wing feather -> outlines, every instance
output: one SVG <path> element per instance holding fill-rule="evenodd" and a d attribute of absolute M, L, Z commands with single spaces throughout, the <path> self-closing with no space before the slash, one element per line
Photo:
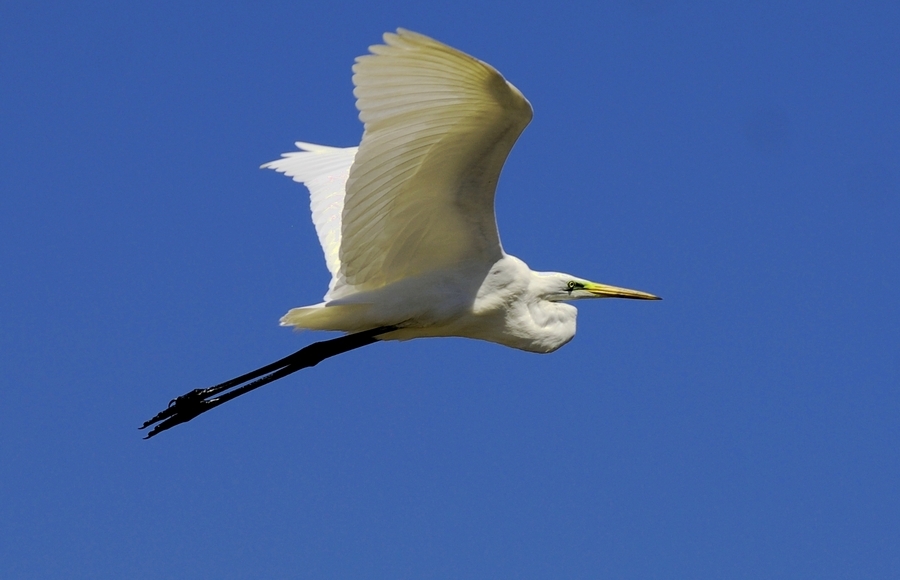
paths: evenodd
<path fill-rule="evenodd" d="M 384 35 L 385 44 L 369 47 L 372 54 L 359 57 L 353 68 L 354 92 L 365 132 L 349 174 L 343 206 L 339 258 L 341 281 L 359 290 L 374 289 L 405 278 L 474 261 L 493 262 L 503 256 L 494 214 L 494 195 L 501 168 L 516 139 L 533 116 L 528 101 L 491 66 L 426 36 L 401 29 Z"/>
<path fill-rule="evenodd" d="M 327 267 L 332 276 L 329 293 L 343 284 L 343 277 L 341 273 L 339 253 L 341 242 L 341 218 L 344 206 L 345 188 L 351 166 L 357 153 L 357 147 L 339 148 L 297 142 L 296 146 L 302 150 L 283 154 L 281 158 L 260 166 L 281 172 L 306 185 L 310 192 L 310 204 L 313 220 L 319 241 L 324 253 Z"/>

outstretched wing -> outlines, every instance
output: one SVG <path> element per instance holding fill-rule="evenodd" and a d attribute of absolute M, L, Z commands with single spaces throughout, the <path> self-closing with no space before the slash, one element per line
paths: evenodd
<path fill-rule="evenodd" d="M 401 29 L 384 35 L 385 44 L 369 47 L 372 54 L 359 57 L 353 68 L 354 93 L 365 131 L 347 181 L 342 218 L 340 269 L 346 283 L 360 290 L 374 289 L 405 278 L 474 261 L 492 263 L 503 256 L 494 213 L 494 196 L 499 174 L 513 144 L 532 117 L 532 108 L 523 95 L 490 65 L 425 36 Z"/>
<path fill-rule="evenodd" d="M 314 225 L 325 256 L 326 264 L 332 276 L 329 288 L 329 294 L 342 284 L 339 254 L 341 243 L 341 217 L 344 207 L 345 185 L 358 148 L 337 148 L 298 142 L 294 144 L 302 151 L 284 153 L 280 159 L 262 165 L 261 167 L 272 169 L 290 176 L 293 180 L 304 184 L 310 190 L 310 203 Z"/>

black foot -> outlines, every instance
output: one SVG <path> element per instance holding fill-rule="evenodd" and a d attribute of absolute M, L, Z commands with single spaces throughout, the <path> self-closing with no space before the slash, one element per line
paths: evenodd
<path fill-rule="evenodd" d="M 204 389 L 196 389 L 172 400 L 165 409 L 143 424 L 139 429 L 144 429 L 156 424 L 154 428 L 146 435 L 145 440 L 180 423 L 186 422 L 215 406 L 216 399 L 206 399 L 216 393 L 213 389 L 206 388 Z"/>

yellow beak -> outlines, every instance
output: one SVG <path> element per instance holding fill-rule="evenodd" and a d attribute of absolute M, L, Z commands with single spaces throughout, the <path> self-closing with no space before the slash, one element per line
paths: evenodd
<path fill-rule="evenodd" d="M 606 297 L 651 300 L 661 300 L 660 297 L 641 291 L 612 286 L 598 283 L 590 283 L 585 285 L 584 289 L 598 297 Z"/>

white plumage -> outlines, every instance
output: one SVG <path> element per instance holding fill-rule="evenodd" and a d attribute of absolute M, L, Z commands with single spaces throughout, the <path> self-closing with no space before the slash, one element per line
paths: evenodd
<path fill-rule="evenodd" d="M 336 297 L 335 290 L 338 286 L 338 281 L 343 279 L 340 259 L 342 215 L 344 204 L 346 182 L 358 148 L 335 148 L 300 142 L 294 144 L 303 151 L 297 152 L 285 153 L 282 158 L 262 166 L 282 172 L 308 187 L 310 192 L 312 219 L 325 256 L 326 265 L 332 277 L 328 292 L 325 297 L 326 301 Z"/>
<path fill-rule="evenodd" d="M 594 297 L 657 298 L 647 293 L 589 282 L 566 274 L 533 272 L 520 260 L 503 252 L 494 215 L 494 196 L 500 172 L 514 143 L 532 117 L 532 109 L 525 97 L 490 65 L 425 36 L 403 29 L 384 35 L 385 44 L 370 47 L 371 54 L 359 57 L 353 68 L 354 93 L 365 131 L 359 148 L 335 148 L 297 142 L 298 150 L 262 166 L 290 176 L 310 188 L 313 219 L 332 279 L 322 304 L 291 309 L 280 322 L 299 328 L 356 332 L 384 326 L 400 327 L 381 339 L 406 339 L 427 336 L 460 336 L 481 339 L 535 352 L 552 352 L 574 337 L 576 309 L 564 301 Z"/>

